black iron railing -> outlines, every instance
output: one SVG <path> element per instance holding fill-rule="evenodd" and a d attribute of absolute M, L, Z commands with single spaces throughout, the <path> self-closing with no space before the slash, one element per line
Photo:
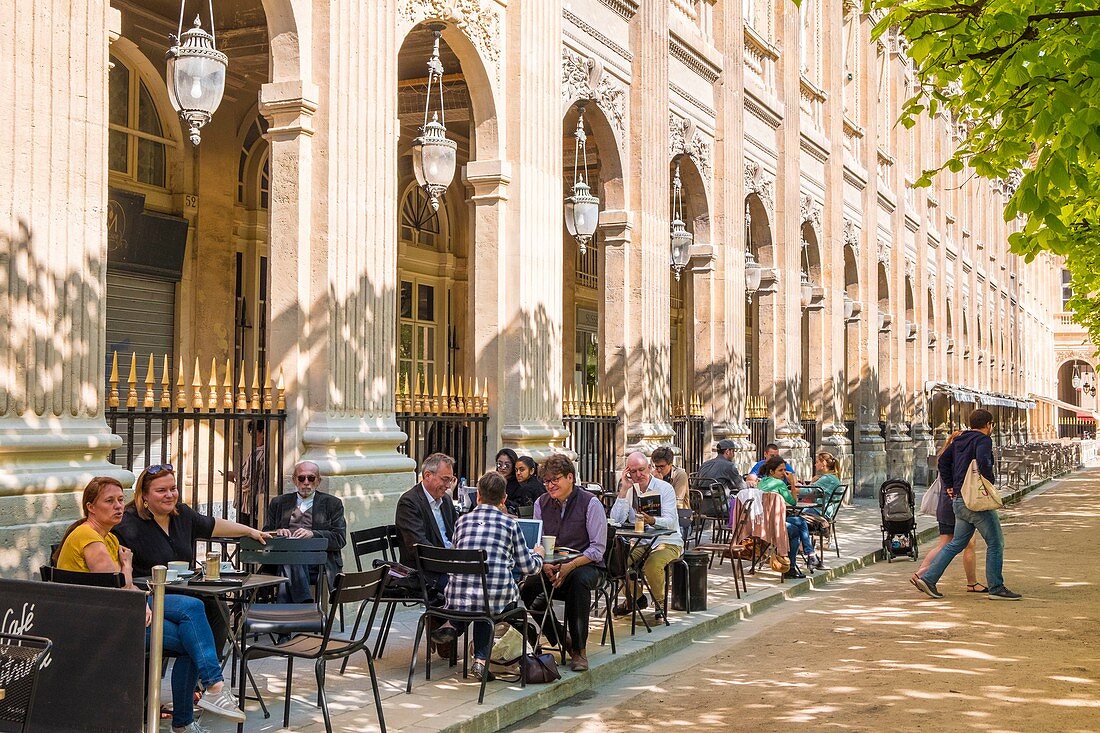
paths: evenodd
<path fill-rule="evenodd" d="M 488 425 L 488 400 L 476 382 L 464 390 L 460 379 L 456 385 L 453 380 L 441 389 L 435 384 L 429 389 L 423 379 L 412 394 L 405 379 L 397 392 L 395 403 L 397 425 L 409 437 L 397 450 L 416 461 L 418 467 L 429 455 L 439 452 L 451 456 L 455 461 L 454 472 L 457 477 L 465 477 L 472 485 L 486 470 L 487 431 Z"/>
<path fill-rule="evenodd" d="M 285 397 L 282 385 L 272 386 L 268 378 L 253 380 L 251 389 L 246 389 L 244 376 L 239 376 L 236 390 L 228 373 L 222 381 L 214 364 L 205 380 L 197 365 L 189 380 L 181 372 L 171 376 L 166 360 L 158 377 L 153 361 L 149 360 L 144 381 L 138 381 L 138 366 L 132 363 L 123 396 L 119 392 L 118 355 L 113 356 L 105 418 L 112 432 L 121 437 L 124 444 L 109 454 L 109 461 L 136 474 L 151 465 L 173 465 L 182 501 L 200 513 L 259 525 L 270 499 L 281 492 L 283 484 L 283 446 L 286 418 Z"/>
<path fill-rule="evenodd" d="M 617 436 L 620 421 L 617 415 L 613 393 L 603 394 L 597 389 L 588 387 L 583 394 L 574 389 L 567 389 L 563 401 L 563 423 L 569 434 L 563 447 L 578 454 L 578 481 L 598 484 L 607 491 L 617 485 L 617 471 L 620 461 Z"/>
<path fill-rule="evenodd" d="M 695 473 L 704 460 L 705 444 L 705 418 L 701 415 L 688 415 L 684 416 L 673 417 L 672 422 L 676 436 L 676 442 L 682 453 L 683 466 L 688 473 Z"/>
<path fill-rule="evenodd" d="M 817 427 L 817 419 L 806 419 L 801 421 L 801 425 L 804 432 L 804 438 L 809 444 L 809 454 L 812 462 L 816 455 L 818 446 Z"/>

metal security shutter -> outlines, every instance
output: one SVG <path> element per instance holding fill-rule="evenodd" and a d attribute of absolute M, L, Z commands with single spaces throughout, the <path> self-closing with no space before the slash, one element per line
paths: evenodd
<path fill-rule="evenodd" d="M 112 353 L 118 352 L 120 405 L 124 411 L 128 392 L 126 382 L 133 356 L 136 352 L 138 392 L 143 398 L 150 352 L 154 357 L 155 394 L 159 395 L 162 381 L 164 356 L 167 355 L 173 383 L 177 366 L 173 363 L 175 282 L 108 271 L 107 276 L 106 321 L 106 377 L 109 386 Z M 168 446 L 161 437 L 166 426 L 159 420 L 135 424 L 131 418 L 122 417 L 108 420 L 111 427 L 123 440 L 123 446 L 112 454 L 114 463 L 136 473 L 151 464 L 170 460 Z M 149 431 L 147 440 L 145 434 L 146 425 Z"/>
<path fill-rule="evenodd" d="M 106 341 L 107 375 L 109 379 L 111 354 L 118 351 L 120 377 L 124 381 L 129 369 L 131 354 L 136 352 L 138 357 L 138 383 L 144 383 L 149 353 L 154 355 L 157 381 L 159 386 L 164 355 L 168 355 L 168 360 L 173 376 L 176 366 L 173 360 L 175 291 L 176 283 L 108 271 L 106 306 Z"/>

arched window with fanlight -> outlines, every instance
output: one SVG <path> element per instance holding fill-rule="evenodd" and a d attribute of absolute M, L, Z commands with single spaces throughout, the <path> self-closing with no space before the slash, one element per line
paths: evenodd
<path fill-rule="evenodd" d="M 267 122 L 263 117 L 258 115 L 244 135 L 239 153 L 237 193 L 237 202 L 249 209 L 267 210 L 269 206 L 270 188 L 269 144 L 263 136 L 267 130 Z"/>
<path fill-rule="evenodd" d="M 160 188 L 167 187 L 167 147 L 173 142 L 166 134 L 152 95 L 135 68 L 112 55 L 109 76 L 109 116 L 108 167 L 114 176 L 132 182 Z"/>

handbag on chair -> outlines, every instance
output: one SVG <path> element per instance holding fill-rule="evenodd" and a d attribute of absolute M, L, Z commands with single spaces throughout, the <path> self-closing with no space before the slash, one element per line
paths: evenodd
<path fill-rule="evenodd" d="M 967 508 L 973 512 L 994 510 L 1002 507 L 1003 503 L 993 484 L 980 473 L 976 459 L 971 461 L 966 473 L 961 489 L 962 497 Z"/>

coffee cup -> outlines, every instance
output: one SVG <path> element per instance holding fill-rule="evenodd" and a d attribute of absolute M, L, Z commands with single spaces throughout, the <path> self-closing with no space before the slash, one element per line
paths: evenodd
<path fill-rule="evenodd" d="M 179 573 L 178 569 L 172 567 L 168 567 L 166 571 L 166 577 L 165 575 L 166 582 L 173 582 L 179 579 Z"/>
<path fill-rule="evenodd" d="M 190 563 L 186 561 L 172 561 L 167 564 L 169 573 L 175 573 L 175 577 L 177 578 L 190 571 Z"/>
<path fill-rule="evenodd" d="M 542 543 L 545 555 L 549 556 L 554 554 L 556 542 L 556 537 L 551 535 L 547 535 L 543 534 Z"/>

